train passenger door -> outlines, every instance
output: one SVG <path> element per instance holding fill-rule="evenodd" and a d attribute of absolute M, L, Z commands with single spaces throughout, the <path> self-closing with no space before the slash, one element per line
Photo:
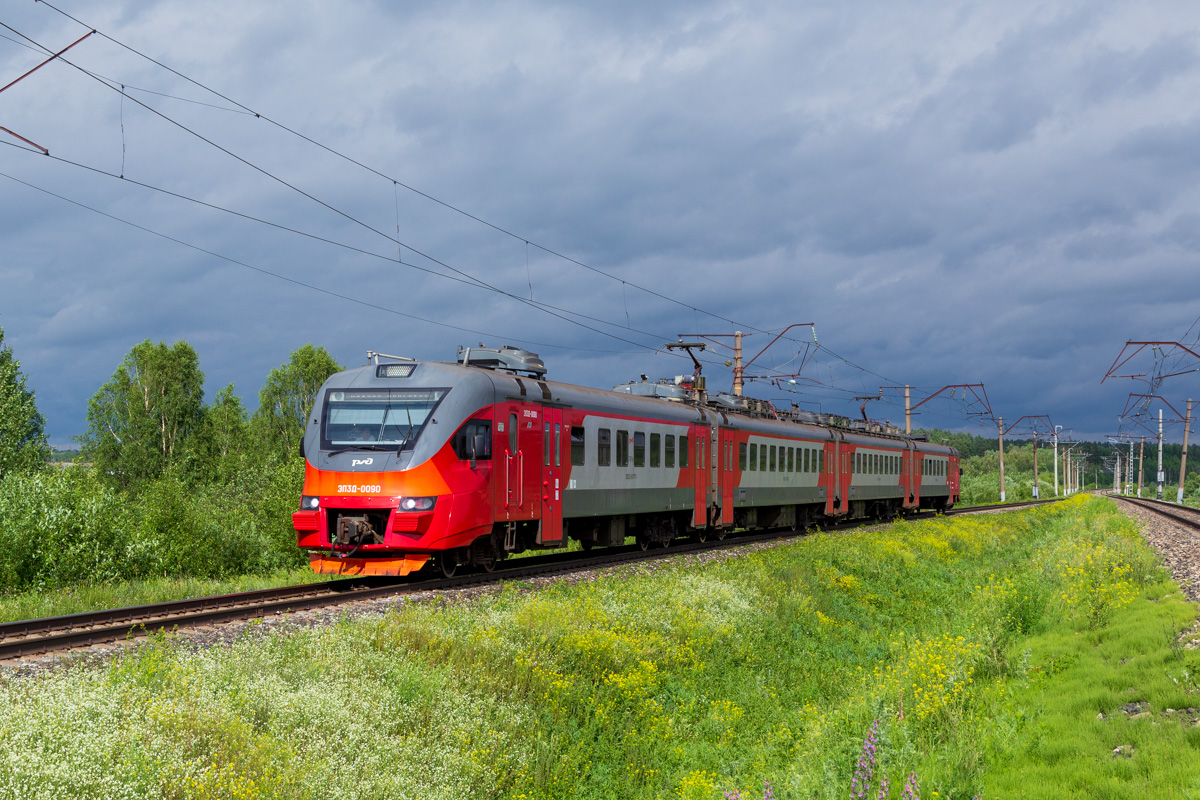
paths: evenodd
<path fill-rule="evenodd" d="M 541 468 L 538 461 L 542 448 L 541 414 L 538 407 L 515 404 L 509 407 L 504 433 L 497 432 L 501 447 L 494 448 L 494 452 L 502 452 L 505 460 L 504 485 L 497 493 L 498 517 L 510 521 L 537 519 L 540 515 Z"/>
<path fill-rule="evenodd" d="M 692 426 L 692 437 L 694 448 L 693 459 L 694 503 L 693 526 L 697 528 L 703 528 L 707 526 L 707 511 L 709 488 L 709 471 L 707 467 L 707 444 L 709 440 L 709 429 L 707 425 Z"/>
<path fill-rule="evenodd" d="M 719 451 L 720 455 L 720 477 L 721 513 L 720 521 L 722 525 L 732 525 L 734 517 L 734 495 L 736 487 L 736 469 L 737 465 L 736 452 L 736 445 L 733 439 L 733 431 L 722 429 L 720 433 Z"/>
<path fill-rule="evenodd" d="M 520 509 L 523 503 L 522 488 L 524 455 L 521 448 L 520 425 L 520 407 L 510 406 L 506 413 L 500 414 L 496 428 L 496 441 L 493 447 L 493 453 L 503 460 L 503 484 L 496 487 L 496 518 L 508 521 L 522 519 Z"/>
<path fill-rule="evenodd" d="M 903 472 L 904 504 L 906 508 L 914 508 L 919 505 L 919 496 L 916 489 L 917 483 L 914 479 L 914 468 L 916 453 L 909 442 L 903 456 Z"/>
<path fill-rule="evenodd" d="M 825 478 L 828 483 L 826 515 L 836 515 L 842 513 L 843 507 L 846 482 L 843 474 L 842 463 L 844 456 L 840 433 L 834 432 L 825 459 Z"/>
<path fill-rule="evenodd" d="M 543 407 L 541 411 L 542 415 L 542 449 L 541 484 L 538 494 L 540 498 L 541 526 L 538 538 L 538 544 L 552 544 L 561 543 L 563 535 L 561 498 L 562 494 L 563 426 L 563 412 L 561 408 Z"/>

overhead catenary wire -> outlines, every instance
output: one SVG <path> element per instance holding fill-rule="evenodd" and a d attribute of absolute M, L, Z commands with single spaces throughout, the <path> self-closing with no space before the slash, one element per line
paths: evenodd
<path fill-rule="evenodd" d="M 63 164 L 134 185 L 155 192 L 282 231 L 374 258 L 478 289 L 490 289 L 466 278 L 441 272 L 402 260 L 402 252 L 395 258 L 243 212 L 106 170 L 59 156 L 32 151 L 12 142 L 0 140 L 1 144 L 40 156 Z M 629 328 L 616 323 L 542 301 L 525 301 L 540 307 L 573 315 L 622 330 L 628 330 L 655 340 L 667 338 L 664 334 Z M 642 350 L 653 349 L 649 346 L 638 344 Z"/>
<path fill-rule="evenodd" d="M 760 332 L 767 332 L 757 327 L 742 323 L 711 311 L 700 309 L 694 305 L 625 279 L 585 263 L 539 243 L 408 184 L 344 153 L 255 110 L 219 91 L 181 72 L 67 13 L 46 0 L 38 0 L 41 4 L 70 20 L 88 29 L 117 46 L 167 71 L 185 81 L 304 141 L 377 176 L 445 208 L 505 235 L 582 268 L 616 281 L 620 281 L 657 298 L 739 327 Z"/>
<path fill-rule="evenodd" d="M 416 254 L 496 293 L 505 296 L 569 323 L 613 339 L 647 350 L 655 349 L 648 345 L 598 329 L 556 311 L 543 307 L 511 292 L 504 290 L 447 263 L 404 242 L 396 240 L 390 235 L 304 190 L 215 142 L 178 121 L 131 96 L 130 100 L 155 115 L 266 177 L 297 193 L 352 223 L 395 243 L 402 245 Z M 79 65 L 60 56 L 59 60 L 115 91 L 120 91 Z M 49 52 L 48 48 L 0 21 L 2 26 Z"/>
<path fill-rule="evenodd" d="M 317 286 L 222 254 L 120 217 L 6 173 L 0 171 L 0 176 L 27 187 L 138 230 L 232 264 L 311 290 L 339 299 L 395 315 L 473 335 L 506 340 L 541 347 L 613 354 L 620 354 L 616 351 L 574 347 L 524 339 L 462 327 L 412 314 Z"/>
<path fill-rule="evenodd" d="M 91 26 L 44 0 L 39 0 L 45 6 L 122 48 L 236 107 L 232 109 L 210 104 L 213 108 L 253 115 L 288 133 L 413 193 L 497 231 L 565 261 L 621 283 L 623 296 L 627 285 L 669 302 L 752 331 L 768 332 L 756 326 L 742 323 L 677 299 L 599 269 L 531 240 L 405 183 L 257 111 Z M 417 249 L 379 230 L 279 177 L 137 99 L 129 95 L 131 100 L 157 116 L 258 172 L 352 222 L 396 243 L 401 249 L 408 247 L 413 253 L 461 276 L 466 281 L 528 305 L 569 323 L 642 349 L 652 349 L 648 345 L 597 329 L 566 316 L 571 315 L 619 328 L 617 323 L 532 301 L 506 291 Z M 64 62 L 113 90 L 125 92 L 111 81 L 64 58 Z M 853 368 L 888 381 L 895 381 L 865 368 L 826 348 L 821 349 Z M 626 297 L 626 328 L 639 334 L 662 339 L 659 335 L 632 329 Z M 4 23 L 0 24 L 48 53 L 49 49 Z M 139 90 L 175 99 L 197 102 L 150 90 Z M 432 274 L 450 277 L 434 270 L 425 270 Z M 396 263 L 415 267 L 397 258 Z"/>

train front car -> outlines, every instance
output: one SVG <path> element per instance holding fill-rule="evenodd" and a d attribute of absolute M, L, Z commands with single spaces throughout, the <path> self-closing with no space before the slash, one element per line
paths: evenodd
<path fill-rule="evenodd" d="M 491 464 L 491 420 L 495 388 L 486 373 L 440 362 L 392 361 L 353 369 L 331 376 L 319 390 L 303 439 L 306 473 L 300 508 L 293 516 L 299 547 L 308 551 L 312 568 L 319 573 L 404 576 L 450 552 L 469 547 L 475 539 L 492 531 Z M 446 572 L 453 572 L 453 561 L 440 564 Z M 488 554 L 476 554 L 486 567 Z"/>

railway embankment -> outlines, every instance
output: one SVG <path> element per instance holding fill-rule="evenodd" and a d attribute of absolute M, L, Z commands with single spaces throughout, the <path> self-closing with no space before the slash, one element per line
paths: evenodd
<path fill-rule="evenodd" d="M 1106 500 L 1081 497 L 1066 503 L 1018 512 L 935 519 L 702 555 L 450 595 L 433 593 L 380 606 L 309 615 L 291 623 L 246 623 L 206 634 L 166 635 L 102 661 L 2 679 L 0 797 L 605 797 L 721 798 L 726 791 L 758 797 L 769 780 L 775 797 L 845 797 L 865 738 L 878 720 L 870 783 L 888 777 L 895 797 L 914 774 L 922 797 L 1003 797 L 1176 796 L 1199 781 L 1200 655 L 1179 638 L 1197 614 L 1130 520 Z"/>

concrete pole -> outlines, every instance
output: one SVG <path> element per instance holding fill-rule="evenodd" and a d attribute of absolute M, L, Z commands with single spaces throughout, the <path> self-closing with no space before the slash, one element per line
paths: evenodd
<path fill-rule="evenodd" d="M 1138 477 L 1137 496 L 1139 499 L 1142 495 L 1144 472 L 1144 436 L 1142 436 L 1140 440 L 1139 451 L 1139 464 Z"/>
<path fill-rule="evenodd" d="M 1114 462 L 1113 481 L 1113 491 L 1118 494 L 1122 493 L 1121 484 L 1121 474 L 1122 460 L 1120 452 L 1118 447 L 1116 454 L 1116 458 Z"/>
<path fill-rule="evenodd" d="M 1053 460 L 1054 474 L 1054 493 L 1056 497 L 1059 496 L 1058 459 L 1058 453 L 1057 449 L 1058 441 L 1058 426 L 1055 426 L 1054 437 L 1053 435 L 1054 456 Z"/>
<path fill-rule="evenodd" d="M 1000 502 L 1003 503 L 1006 501 L 1003 440 L 1003 419 L 1001 416 L 998 420 L 999 446 L 999 468 L 1000 490 Z"/>
<path fill-rule="evenodd" d="M 735 331 L 734 338 L 734 374 L 733 389 L 735 396 L 742 396 L 743 392 L 743 360 L 742 341 L 743 335 L 741 331 Z"/>
<path fill-rule="evenodd" d="M 1039 485 L 1038 470 L 1037 447 L 1037 431 L 1034 429 L 1033 436 L 1034 475 L 1032 499 L 1039 499 Z"/>
<path fill-rule="evenodd" d="M 1190 416 L 1192 404 L 1192 400 L 1188 398 L 1185 419 L 1185 424 L 1183 438 L 1183 445 L 1178 486 L 1177 503 L 1182 504 L 1183 500 L 1188 444 L 1188 438 L 1190 423 Z"/>
<path fill-rule="evenodd" d="M 906 435 L 911 434 L 911 405 L 910 388 L 907 384 L 904 388 L 905 402 L 905 431 Z"/>
<path fill-rule="evenodd" d="M 1129 450 L 1125 473 L 1125 494 L 1132 494 L 1132 489 L 1133 445 L 1132 438 L 1129 441 Z"/>
<path fill-rule="evenodd" d="M 1157 499 L 1161 501 L 1163 497 L 1163 487 L 1165 480 L 1165 475 L 1163 471 L 1162 459 L 1163 449 L 1163 440 L 1162 429 L 1163 425 L 1162 418 L 1162 410 L 1160 407 L 1159 418 L 1158 441 L 1158 464 L 1157 487 Z"/>

